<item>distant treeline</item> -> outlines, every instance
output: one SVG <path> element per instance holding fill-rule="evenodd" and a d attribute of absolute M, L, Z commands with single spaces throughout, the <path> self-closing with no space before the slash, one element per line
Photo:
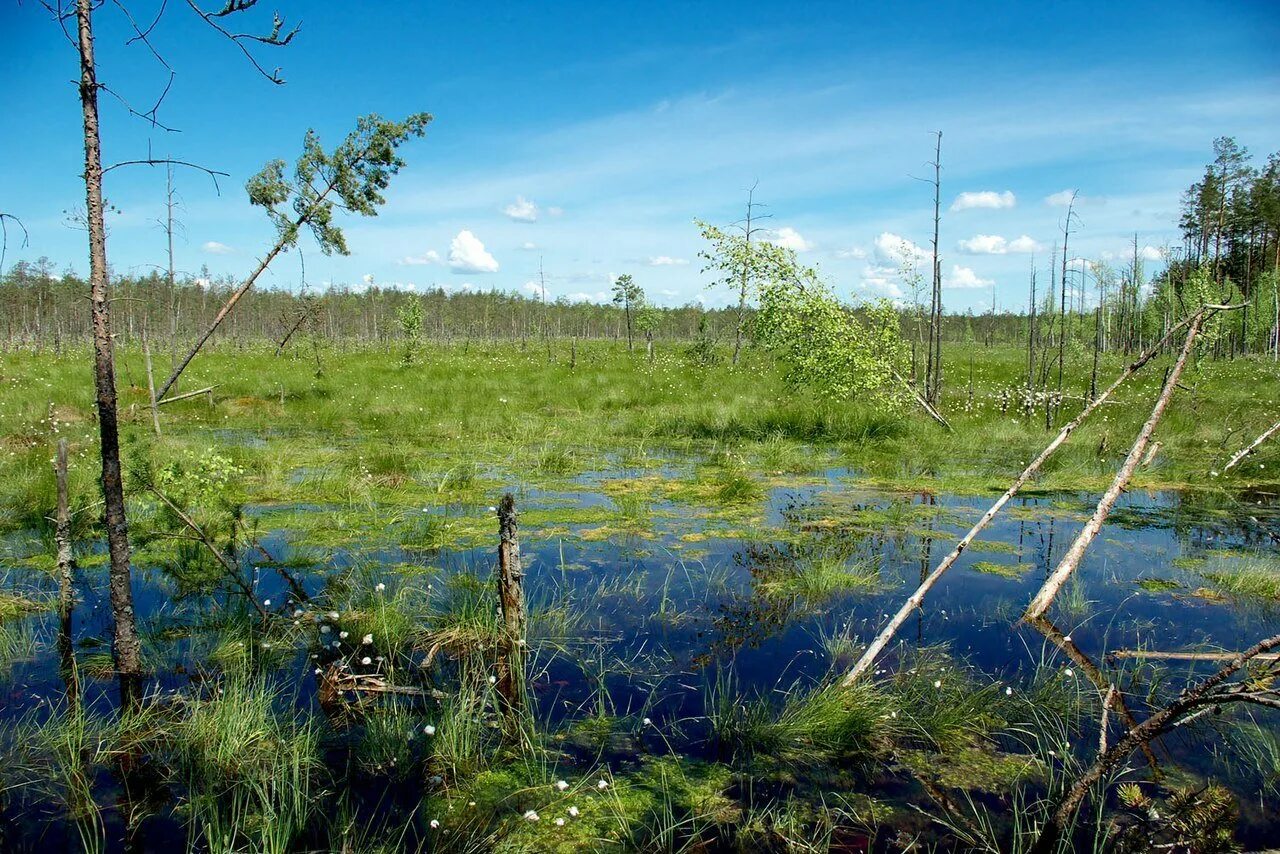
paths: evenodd
<path fill-rule="evenodd" d="M 1280 357 L 1280 301 L 1277 297 L 1277 269 L 1280 265 L 1280 154 L 1272 154 L 1260 168 L 1233 138 L 1215 139 L 1214 161 L 1206 166 L 1203 178 L 1185 191 L 1181 216 L 1182 246 L 1168 249 L 1156 277 L 1144 276 L 1143 255 L 1135 240 L 1131 257 L 1115 265 L 1072 260 L 1064 283 L 1056 261 L 1047 276 L 1028 287 L 1026 305 L 1035 309 L 943 315 L 943 341 L 1025 345 L 1032 353 L 1061 345 L 1131 352 L 1158 338 L 1192 307 L 1208 300 L 1248 304 L 1214 347 L 1220 355 L 1267 352 Z M 374 287 L 332 287 L 325 291 L 250 290 L 219 329 L 214 342 L 259 343 L 300 335 L 356 345 L 389 345 L 402 339 L 401 309 L 415 299 L 422 307 L 421 336 L 435 341 L 526 340 L 547 336 L 593 339 L 625 339 L 626 319 L 622 307 L 564 300 L 547 301 L 515 292 L 452 292 L 439 288 L 417 292 Z M 58 276 L 48 258 L 19 262 L 0 275 L 0 347 L 42 349 L 87 342 L 91 337 L 87 283 L 69 270 Z M 238 283 L 230 277 L 169 278 L 159 271 L 143 276 L 113 277 L 113 318 L 117 341 L 133 342 L 146 328 L 157 350 L 175 349 L 204 330 Z M 731 337 L 738 321 L 736 308 L 709 309 L 693 302 L 682 307 L 652 308 L 654 339 L 713 342 Z M 903 335 L 923 347 L 928 323 L 923 306 L 901 305 Z"/>
<path fill-rule="evenodd" d="M 375 286 L 357 291 L 341 288 L 301 294 L 282 290 L 252 290 L 237 305 L 217 334 L 216 342 L 247 345 L 313 336 L 330 343 L 391 346 L 404 338 L 399 318 L 402 306 L 415 299 L 423 306 L 422 337 L 433 341 L 534 340 L 545 335 L 591 339 L 626 339 L 625 316 L 620 307 L 560 300 L 544 302 L 518 293 L 383 290 Z M 1026 310 L 943 315 L 943 339 L 955 343 L 1026 344 L 1033 333 L 1038 347 L 1050 346 L 1064 334 L 1070 344 L 1130 352 L 1157 338 L 1191 306 L 1204 298 L 1250 302 L 1250 312 L 1240 314 L 1239 327 L 1221 343 L 1227 353 L 1270 351 L 1275 347 L 1276 277 L 1273 264 L 1251 278 L 1248 292 L 1231 282 L 1212 283 L 1209 270 L 1176 258 L 1149 283 L 1143 284 L 1140 261 L 1118 271 L 1099 264 L 1069 270 L 1066 313 L 1061 312 L 1061 286 L 1056 280 L 1040 284 L 1034 318 Z M 0 279 L 0 349 L 53 349 L 87 343 L 91 337 L 87 284 L 71 272 L 55 277 L 52 265 L 42 258 L 34 263 L 17 262 Z M 162 274 L 116 277 L 113 281 L 113 326 L 119 343 L 136 343 L 146 329 L 157 351 L 177 349 L 206 328 L 236 284 L 230 279 L 201 284 L 184 277 L 170 284 Z M 729 340 L 737 317 L 733 308 L 708 309 L 696 304 L 656 309 L 655 340 Z M 912 306 L 901 307 L 903 335 L 924 345 L 927 318 Z"/>

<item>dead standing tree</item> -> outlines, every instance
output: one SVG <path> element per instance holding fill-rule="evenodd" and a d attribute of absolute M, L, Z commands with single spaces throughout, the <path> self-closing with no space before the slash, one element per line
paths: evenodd
<path fill-rule="evenodd" d="M 939 404 L 942 371 L 941 362 L 941 324 L 942 309 L 941 264 L 939 250 L 940 208 L 940 155 L 942 131 L 936 131 L 935 160 L 930 163 L 934 170 L 934 177 L 932 183 L 934 191 L 934 210 L 932 248 L 932 289 L 930 319 L 930 335 L 928 349 L 926 372 L 926 388 L 925 397 L 935 409 Z"/>
<path fill-rule="evenodd" d="M 158 120 L 159 110 L 170 90 L 175 74 L 148 39 L 163 16 L 163 10 L 148 27 L 140 27 L 122 1 L 115 4 L 136 35 L 129 42 L 143 44 L 168 73 L 168 81 L 151 109 L 140 112 L 97 78 L 93 15 L 101 5 L 93 0 L 75 0 L 74 5 L 45 0 L 44 4 L 77 52 L 80 72 L 78 90 L 82 116 L 86 202 L 84 221 L 88 235 L 90 268 L 89 281 L 93 338 L 95 393 L 99 427 L 102 490 L 109 559 L 109 595 L 114 622 L 113 651 L 124 703 L 131 704 L 140 698 L 141 656 L 131 589 L 130 543 L 121 472 L 119 429 L 104 214 L 103 179 L 106 173 L 121 166 L 178 164 L 216 173 L 184 161 L 148 158 L 103 166 L 99 93 L 105 92 L 118 99 L 128 113 L 146 121 L 152 126 L 169 132 Z M 252 8 L 258 0 L 229 0 L 219 12 L 205 13 L 188 0 L 193 9 L 241 48 L 261 71 L 245 42 L 272 45 L 288 44 L 298 29 L 282 34 L 283 21 L 276 15 L 269 35 L 257 36 L 231 32 L 218 21 Z M 267 75 L 279 84 L 279 75 Z"/>

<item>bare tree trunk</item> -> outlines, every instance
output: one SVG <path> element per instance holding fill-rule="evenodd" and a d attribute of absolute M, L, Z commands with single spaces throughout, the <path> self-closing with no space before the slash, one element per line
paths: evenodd
<path fill-rule="evenodd" d="M 936 408 L 939 402 L 941 383 L 941 327 L 942 305 L 941 282 L 941 266 L 939 250 L 940 204 L 940 151 L 942 132 L 938 131 L 936 137 L 934 191 L 934 203 L 933 258 L 929 358 L 926 386 L 926 396 L 930 404 Z"/>
<path fill-rule="evenodd" d="M 1183 327 L 1201 317 L 1200 313 L 1176 325 L 1158 342 L 1133 363 L 1100 395 L 1083 409 L 1077 417 L 1063 427 L 1054 439 L 1023 471 L 1006 491 L 986 512 L 899 609 L 867 648 L 843 681 L 844 686 L 851 685 L 870 668 L 897 631 L 915 609 L 919 608 L 928 592 L 952 566 L 972 541 L 998 513 L 1036 473 L 1044 463 L 1067 439 L 1085 419 L 1105 403 L 1119 387 L 1160 352 L 1168 339 Z"/>
<path fill-rule="evenodd" d="M 218 312 L 209 326 L 174 369 L 157 394 L 157 399 L 163 399 L 183 372 L 199 351 L 214 333 L 239 300 L 252 288 L 257 279 L 284 248 L 284 241 L 282 237 L 272 248 L 242 285 L 234 291 Z"/>
<path fill-rule="evenodd" d="M 519 736 L 521 715 L 524 709 L 525 691 L 523 665 L 526 642 L 526 622 L 523 575 L 518 537 L 517 517 L 513 496 L 508 492 L 501 499 L 498 510 L 500 541 L 498 552 L 498 570 L 497 585 L 506 638 L 498 657 L 497 689 L 501 702 L 507 738 L 514 740 Z"/>
<path fill-rule="evenodd" d="M 1176 700 L 1155 712 L 1140 725 L 1127 731 L 1115 745 L 1102 754 L 1077 779 L 1047 819 L 1029 854 L 1049 854 L 1060 849 L 1063 835 L 1073 816 L 1090 791 L 1108 771 L 1122 762 L 1141 745 L 1148 745 L 1155 739 L 1177 727 L 1181 719 L 1194 709 L 1207 709 L 1235 702 L 1246 702 L 1274 708 L 1280 705 L 1273 692 L 1266 688 L 1248 692 L 1239 690 L 1227 681 L 1250 661 L 1280 645 L 1280 634 L 1259 642 L 1249 649 L 1235 655 L 1227 665 L 1195 686 L 1184 690 Z"/>
<path fill-rule="evenodd" d="M 93 0 L 77 0 L 76 11 L 81 74 L 79 90 L 82 107 L 85 154 L 86 218 L 89 235 L 90 265 L 90 295 L 94 340 L 96 393 L 102 466 L 101 477 L 110 566 L 109 573 L 110 600 L 115 627 L 113 646 L 116 667 L 121 677 L 122 698 L 126 704 L 138 696 L 141 660 L 131 586 L 130 546 L 121 472 L 113 348 L 107 276 L 106 239 L 102 194 L 102 173 L 98 97 L 92 26 Z"/>
<path fill-rule="evenodd" d="M 1028 607 L 1024 619 L 1031 620 L 1042 617 L 1065 582 L 1075 570 L 1088 547 L 1097 535 L 1115 503 L 1127 485 L 1144 454 L 1155 428 L 1161 419 L 1194 346 L 1195 340 L 1207 313 L 1202 311 L 1193 316 L 1181 353 L 1170 371 L 1150 416 L 1141 428 L 1129 453 L 1110 486 L 1100 500 L 1093 514 Z"/>

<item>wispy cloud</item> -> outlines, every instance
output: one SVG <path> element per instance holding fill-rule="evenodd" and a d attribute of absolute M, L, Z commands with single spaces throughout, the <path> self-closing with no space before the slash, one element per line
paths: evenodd
<path fill-rule="evenodd" d="M 233 254 L 236 250 L 232 247 L 217 241 L 207 241 L 201 245 L 202 251 L 209 254 L 218 255 L 228 255 Z"/>
<path fill-rule="evenodd" d="M 401 259 L 398 263 L 403 266 L 417 266 L 437 264 L 441 263 L 441 258 L 438 252 L 434 250 L 430 250 L 419 256 L 407 256 Z"/>
<path fill-rule="evenodd" d="M 999 235 L 988 235 L 980 234 L 971 238 L 958 241 L 958 245 L 961 251 L 970 254 L 993 255 L 1018 254 L 1032 253 L 1042 251 L 1043 246 L 1029 236 L 1023 235 L 1010 241 Z"/>
<path fill-rule="evenodd" d="M 531 223 L 538 219 L 539 209 L 536 203 L 522 196 L 517 196 L 515 202 L 509 204 L 503 209 L 503 213 L 510 219 L 515 221 Z"/>
<path fill-rule="evenodd" d="M 648 265 L 653 267 L 672 266 L 684 266 L 690 263 L 687 259 L 662 255 L 648 258 Z"/>

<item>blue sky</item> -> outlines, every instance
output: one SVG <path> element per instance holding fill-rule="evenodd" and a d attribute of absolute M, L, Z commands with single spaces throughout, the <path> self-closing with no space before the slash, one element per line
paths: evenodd
<path fill-rule="evenodd" d="M 179 269 L 243 276 L 272 239 L 270 226 L 246 201 L 242 183 L 269 158 L 293 159 L 308 126 L 335 144 L 364 112 L 396 117 L 422 109 L 436 116 L 426 138 L 412 143 L 380 217 L 344 220 L 352 256 L 326 259 L 304 241 L 309 282 L 532 291 L 541 258 L 550 298 L 602 299 L 613 275 L 629 271 L 657 303 L 722 302 L 700 273 L 695 217 L 725 224 L 740 217 L 748 188 L 755 183 L 777 239 L 796 248 L 846 296 L 902 296 L 895 253 L 929 241 L 932 188 L 911 176 L 927 174 L 934 129 L 944 131 L 942 257 L 948 310 L 1006 307 L 1023 306 L 1033 262 L 1044 277 L 1065 210 L 1051 202 L 1064 190 L 1078 189 L 1080 219 L 1070 254 L 1121 262 L 1136 232 L 1147 253 L 1176 240 L 1179 194 L 1204 169 L 1215 135 L 1234 135 L 1257 156 L 1280 149 L 1280 5 L 1260 2 L 1009 4 L 807 3 L 567 4 L 295 3 L 274 7 L 303 28 L 290 47 L 257 53 L 288 82 L 271 86 L 181 2 L 170 2 L 152 40 L 177 74 L 161 116 L 181 133 L 157 131 L 103 99 L 105 162 L 166 154 L 232 173 L 218 196 L 206 176 L 178 172 L 185 234 L 176 248 Z M 87 267 L 83 234 L 67 226 L 64 211 L 83 202 L 75 53 L 38 2 L 0 6 L 0 163 L 0 209 L 24 219 L 31 245 L 8 258 L 46 256 L 82 271 Z M 110 261 L 118 272 L 163 263 L 163 170 L 135 166 L 108 175 Z M 130 34 L 117 6 L 106 4 L 98 14 L 100 79 L 138 105 L 153 102 L 168 76 Z M 297 287 L 300 274 L 295 256 L 274 266 L 266 286 Z M 127 3 L 139 21 L 154 16 L 158 1 Z M 273 7 L 263 4 L 252 23 L 265 27 Z"/>

